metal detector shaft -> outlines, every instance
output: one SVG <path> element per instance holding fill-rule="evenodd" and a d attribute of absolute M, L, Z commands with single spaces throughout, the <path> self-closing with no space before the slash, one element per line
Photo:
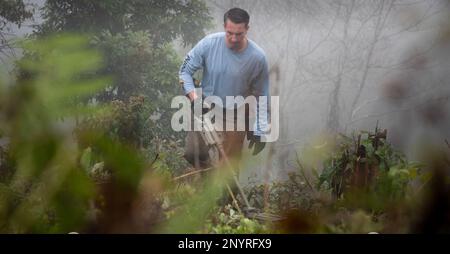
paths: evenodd
<path fill-rule="evenodd" d="M 234 170 L 223 148 L 223 147 L 222 143 L 218 143 L 217 146 L 220 153 L 223 157 L 227 166 L 231 171 L 234 181 L 238 189 L 241 196 L 242 197 L 247 208 L 251 208 L 251 207 L 247 198 L 243 191 L 242 187 L 241 186 Z"/>
<path fill-rule="evenodd" d="M 233 179 L 238 189 L 239 193 L 244 201 L 246 207 L 251 209 L 251 207 L 247 198 L 243 191 L 232 165 L 229 160 L 229 159 L 224 150 L 222 140 L 217 133 L 214 127 L 210 121 L 203 121 L 199 116 L 194 116 L 195 121 L 202 124 L 202 128 L 201 135 L 204 140 L 207 144 L 215 146 L 219 152 L 219 153 L 225 162 L 226 166 L 230 169 Z"/>

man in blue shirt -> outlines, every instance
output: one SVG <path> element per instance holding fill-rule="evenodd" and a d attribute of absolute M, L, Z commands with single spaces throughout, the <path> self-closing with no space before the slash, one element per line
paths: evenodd
<path fill-rule="evenodd" d="M 203 38 L 187 55 L 180 69 L 179 76 L 185 94 L 192 102 L 210 96 L 216 96 L 222 99 L 225 114 L 242 106 L 233 101 L 227 100 L 227 96 L 241 96 L 245 98 L 252 95 L 260 102 L 260 96 L 265 96 L 263 108 L 267 109 L 269 94 L 269 79 L 267 59 L 263 50 L 254 42 L 246 38 L 249 27 L 249 16 L 247 12 L 239 8 L 232 8 L 224 14 L 224 32 L 211 34 Z M 261 151 L 265 145 L 261 138 L 267 128 L 268 122 L 268 113 L 265 118 L 257 114 L 257 118 L 255 123 L 250 127 L 247 120 L 246 132 L 240 131 L 223 131 L 224 150 L 230 158 L 239 158 L 246 133 L 250 143 L 249 148 L 254 147 L 254 156 Z M 192 164 L 197 167 L 200 160 L 200 167 L 208 166 L 208 157 L 207 148 L 201 139 L 199 134 L 195 132 L 189 132 L 186 141 L 185 158 Z M 196 93 L 193 76 L 196 71 L 203 69 L 203 76 L 201 84 L 202 96 Z M 248 119 L 248 108 L 246 117 Z"/>

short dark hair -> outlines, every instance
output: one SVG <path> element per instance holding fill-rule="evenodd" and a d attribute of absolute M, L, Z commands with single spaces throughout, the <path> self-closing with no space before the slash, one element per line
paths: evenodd
<path fill-rule="evenodd" d="M 229 10 L 224 14 L 224 24 L 226 24 L 227 19 L 228 19 L 234 23 L 237 24 L 245 23 L 246 26 L 248 26 L 250 18 L 248 12 L 240 8 L 233 8 Z"/>

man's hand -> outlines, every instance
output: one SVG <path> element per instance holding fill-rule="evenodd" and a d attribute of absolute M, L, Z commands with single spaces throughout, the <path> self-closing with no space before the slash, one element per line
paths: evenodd
<path fill-rule="evenodd" d="M 254 148 L 253 153 L 251 154 L 255 155 L 259 154 L 265 147 L 265 142 L 261 142 L 261 137 L 259 136 L 254 135 L 254 133 L 253 131 L 249 131 L 247 134 L 247 140 L 251 141 L 249 143 L 248 149 L 252 149 L 253 146 Z"/>
<path fill-rule="evenodd" d="M 191 92 L 187 94 L 187 97 L 191 100 L 189 101 L 194 102 L 198 97 L 196 93 L 194 92 L 196 91 L 191 91 Z"/>

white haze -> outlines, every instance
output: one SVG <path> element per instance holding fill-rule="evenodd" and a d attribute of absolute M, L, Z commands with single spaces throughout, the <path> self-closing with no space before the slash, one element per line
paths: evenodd
<path fill-rule="evenodd" d="M 388 140 L 412 159 L 417 158 L 417 152 L 424 141 L 442 146 L 450 134 L 449 109 L 449 49 L 438 37 L 448 27 L 449 2 L 429 0 L 370 0 L 358 1 L 354 0 L 328 1 L 268 0 L 220 1 L 209 0 L 217 27 L 210 32 L 223 31 L 223 13 L 231 7 L 240 7 L 248 11 L 251 17 L 249 36 L 266 51 L 271 69 L 272 94 L 280 95 L 281 111 L 281 123 L 280 139 L 275 145 L 275 156 L 261 155 L 258 166 L 249 166 L 250 170 L 242 179 L 256 175 L 261 179 L 278 179 L 294 169 L 295 154 L 320 134 L 329 131 L 349 134 L 359 130 L 374 130 L 378 120 L 379 127 L 388 129 Z M 438 103 L 444 117 L 438 123 L 430 124 L 423 119 L 423 112 L 432 103 Z M 401 100 L 390 100 L 389 93 L 391 85 L 399 81 L 408 94 Z"/>

